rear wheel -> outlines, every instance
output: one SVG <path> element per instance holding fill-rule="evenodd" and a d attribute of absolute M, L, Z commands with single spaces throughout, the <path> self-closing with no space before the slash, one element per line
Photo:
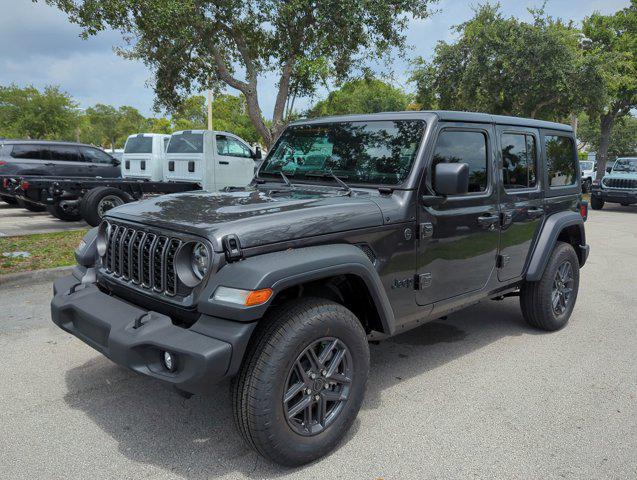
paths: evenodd
<path fill-rule="evenodd" d="M 51 205 L 47 206 L 47 210 L 51 215 L 60 220 L 65 221 L 78 221 L 82 219 L 82 218 L 77 208 L 65 208 L 58 203 L 58 204 Z"/>
<path fill-rule="evenodd" d="M 232 386 L 234 417 L 238 429 L 247 443 L 263 456 L 275 462 L 290 466 L 298 466 L 312 461 L 332 451 L 351 426 L 361 406 L 369 370 L 369 350 L 365 332 L 356 316 L 342 305 L 324 299 L 306 298 L 291 302 L 273 312 L 253 335 L 255 339 Z"/>
<path fill-rule="evenodd" d="M 591 206 L 593 210 L 601 210 L 604 206 L 605 203 L 603 199 L 598 198 L 594 196 L 591 196 Z"/>
<path fill-rule="evenodd" d="M 96 187 L 87 192 L 82 199 L 80 205 L 80 213 L 87 223 L 91 226 L 96 226 L 100 224 L 105 214 L 111 209 L 134 200 L 128 193 L 113 187 Z"/>
<path fill-rule="evenodd" d="M 42 212 L 47 210 L 46 206 L 35 204 L 24 200 L 20 198 L 18 198 L 17 200 L 16 198 L 17 204 L 18 206 L 32 212 Z"/>
<path fill-rule="evenodd" d="M 579 282 L 579 260 L 572 246 L 568 243 L 558 242 L 552 253 L 541 279 L 536 282 L 525 282 L 520 293 L 520 302 L 523 315 L 526 321 L 534 327 L 550 331 L 559 330 L 567 324 L 575 304 L 578 292 Z"/>

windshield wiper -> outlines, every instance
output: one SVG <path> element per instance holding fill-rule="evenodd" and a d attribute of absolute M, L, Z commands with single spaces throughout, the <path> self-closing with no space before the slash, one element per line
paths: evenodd
<path fill-rule="evenodd" d="M 351 196 L 352 190 L 350 186 L 348 185 L 340 178 L 330 170 L 326 172 L 322 171 L 310 171 L 303 174 L 307 177 L 329 178 L 333 178 L 342 188 L 347 191 L 342 195 L 347 195 Z"/>
<path fill-rule="evenodd" d="M 279 172 L 286 185 L 291 189 L 292 189 L 296 188 L 294 186 L 289 179 L 284 173 L 282 170 Z"/>

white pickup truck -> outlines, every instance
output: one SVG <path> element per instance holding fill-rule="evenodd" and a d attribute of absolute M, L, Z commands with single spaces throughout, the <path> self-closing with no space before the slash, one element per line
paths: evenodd
<path fill-rule="evenodd" d="M 140 133 L 129 136 L 125 144 L 121 165 L 121 170 L 122 178 L 144 179 L 154 181 L 163 181 L 163 168 L 166 157 L 166 148 L 171 136 L 166 134 Z"/>

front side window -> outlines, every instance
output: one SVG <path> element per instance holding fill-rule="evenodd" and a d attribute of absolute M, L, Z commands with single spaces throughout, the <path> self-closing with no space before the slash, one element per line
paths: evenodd
<path fill-rule="evenodd" d="M 249 148 L 240 142 L 233 138 L 222 135 L 216 135 L 217 149 L 217 154 L 225 156 L 232 156 L 246 158 L 252 158 L 252 154 Z"/>
<path fill-rule="evenodd" d="M 152 144 L 153 138 L 148 136 L 137 136 L 133 137 L 129 137 L 126 142 L 124 149 L 124 153 L 129 154 L 152 153 Z"/>
<path fill-rule="evenodd" d="M 545 140 L 546 156 L 549 187 L 557 187 L 574 185 L 577 178 L 577 163 L 574 142 L 570 137 L 555 135 L 546 135 Z"/>
<path fill-rule="evenodd" d="M 503 134 L 501 138 L 502 154 L 503 182 L 505 189 L 520 189 L 531 188 L 536 185 L 536 162 L 537 154 L 536 141 L 534 136 L 525 134 Z"/>
<path fill-rule="evenodd" d="M 173 134 L 168 145 L 167 153 L 203 153 L 204 136 L 203 133 L 182 133 L 180 134 Z"/>
<path fill-rule="evenodd" d="M 90 163 L 110 164 L 113 162 L 113 158 L 109 155 L 103 151 L 96 148 L 88 147 L 80 147 L 80 151 L 83 157 L 83 161 Z"/>
<path fill-rule="evenodd" d="M 401 120 L 397 121 L 338 122 L 321 124 L 299 125 L 288 127 L 281 136 L 264 162 L 259 174 L 269 176 L 279 176 L 279 172 L 302 179 L 312 179 L 336 175 L 349 183 L 396 185 L 402 183 L 410 172 L 424 132 L 425 123 L 418 120 Z"/>
<path fill-rule="evenodd" d="M 58 145 L 49 147 L 51 154 L 51 160 L 60 161 L 79 162 L 79 151 L 77 147 L 73 146 L 56 146 Z"/>
<path fill-rule="evenodd" d="M 467 163 L 469 166 L 469 193 L 482 192 L 487 189 L 487 167 L 488 163 L 487 148 L 487 140 L 485 134 L 481 132 L 473 131 L 444 130 L 439 135 L 433 157 L 433 162 L 431 171 L 435 171 L 435 166 L 439 163 Z"/>
<path fill-rule="evenodd" d="M 50 160 L 51 156 L 51 153 L 49 149 L 42 145 L 32 144 L 17 144 L 12 147 L 11 156 L 12 158 L 23 159 Z"/>

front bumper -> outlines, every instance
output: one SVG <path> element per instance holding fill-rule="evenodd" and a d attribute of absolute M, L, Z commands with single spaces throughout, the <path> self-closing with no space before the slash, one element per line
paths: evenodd
<path fill-rule="evenodd" d="M 637 203 L 637 190 L 602 189 L 598 187 L 592 189 L 591 195 L 596 198 L 600 199 L 606 202 L 615 203 L 625 203 L 632 204 Z"/>
<path fill-rule="evenodd" d="M 54 284 L 54 297 L 51 304 L 52 320 L 56 325 L 80 339 L 116 363 L 140 373 L 157 379 L 190 393 L 208 393 L 214 389 L 214 385 L 225 378 L 236 374 L 255 323 L 240 323 L 203 315 L 189 328 L 174 325 L 169 316 L 146 310 L 100 291 L 95 284 L 83 285 L 74 275 L 56 280 Z M 169 372 L 163 365 L 162 354 L 165 350 L 177 355 L 177 367 L 175 372 Z"/>

